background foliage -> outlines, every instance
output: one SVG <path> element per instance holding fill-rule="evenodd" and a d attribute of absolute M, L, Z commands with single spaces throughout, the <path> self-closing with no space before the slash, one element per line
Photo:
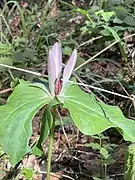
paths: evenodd
<path fill-rule="evenodd" d="M 76 66 L 77 67 L 89 60 L 89 63 L 75 71 L 75 75 L 79 83 L 83 83 L 130 97 L 129 95 L 134 95 L 135 87 L 134 83 L 135 79 L 134 69 L 135 67 L 134 62 L 135 54 L 134 45 L 135 37 L 130 35 L 135 33 L 135 0 L 110 0 L 72 1 L 57 1 L 53 0 L 45 1 L 31 1 L 1 1 L 0 16 L 0 64 L 10 65 L 42 73 L 46 78 L 47 72 L 47 55 L 50 48 L 57 40 L 62 44 L 64 59 L 65 64 L 73 49 L 77 47 L 78 53 L 78 60 Z M 100 163 L 101 170 L 96 177 L 97 172 L 93 169 L 87 173 L 87 166 L 91 166 L 88 162 L 83 164 L 82 169 L 83 173 L 78 175 L 81 180 L 85 174 L 94 179 L 99 178 L 123 178 L 123 162 L 117 162 L 117 155 L 113 152 L 120 149 L 126 149 L 124 145 L 127 144 L 118 133 L 113 128 L 100 135 L 92 136 L 91 141 L 87 136 L 82 138 L 81 132 L 78 141 L 69 143 L 72 150 L 76 148 L 73 144 L 79 144 L 88 150 L 99 154 L 99 156 L 94 155 L 94 162 L 97 169 Z M 134 106 L 130 98 L 126 98 L 94 89 L 93 91 L 87 87 L 81 86 L 82 89 L 88 93 L 94 93 L 99 102 L 103 101 L 109 105 L 116 105 L 120 107 L 126 117 L 133 119 L 135 115 Z M 33 82 L 40 82 L 44 80 L 34 75 L 15 70 L 4 68 L 0 65 L 0 89 L 5 90 L 10 87 L 13 88 L 19 83 L 19 78 Z M 56 128 L 60 128 L 60 121 L 62 120 L 63 127 L 67 128 L 67 124 L 73 125 L 72 119 L 67 111 L 63 110 L 58 116 L 58 120 L 56 124 Z M 18 126 L 18 119 L 13 119 L 17 125 L 18 129 L 14 135 L 19 143 L 23 144 L 24 140 L 21 134 L 17 137 L 16 133 L 19 134 L 20 130 Z M 18 147 L 11 140 L 9 135 L 13 125 L 9 122 L 9 131 L 4 138 L 7 143 L 10 142 L 15 147 Z M 5 105 L 6 101 L 10 94 L 10 90 L 7 94 L 0 93 L 0 104 Z M 31 109 L 33 108 L 37 111 L 39 108 L 37 101 L 31 103 L 30 98 L 27 102 L 32 104 Z M 110 167 L 114 165 L 116 169 L 122 164 L 122 168 L 116 174 Z M 74 132 L 73 137 L 77 135 L 76 129 L 70 128 L 66 136 Z M 98 55 L 97 54 L 117 40 L 117 43 Z M 23 83 L 16 87 L 20 88 L 19 93 L 23 92 L 23 87 L 28 85 Z M 18 106 L 13 97 L 13 102 L 8 101 L 13 104 L 13 108 Z M 129 131 L 124 130 L 127 134 L 134 133 L 131 126 Z M 42 118 L 43 110 L 40 110 L 38 117 Z M 77 179 L 76 175 L 70 172 L 69 175 Z M 36 94 L 35 88 L 31 98 L 32 100 Z M 0 117 L 5 117 L 8 115 L 1 112 Z M 4 127 L 0 133 L 1 139 L 4 131 Z M 29 174 L 26 168 L 22 174 Z M 109 106 L 104 105 L 109 114 Z M 124 124 L 120 126 L 125 129 L 128 127 Z M 11 149 L 8 149 L 8 154 L 12 154 Z M 40 107 L 45 103 L 44 101 L 40 103 Z M 26 123 L 26 129 L 31 125 Z M 74 156 L 81 158 L 78 154 L 76 155 L 70 154 Z M 2 176 L 5 171 L 2 166 Z M 68 101 L 64 106 L 68 108 Z M 39 96 L 44 96 L 43 91 Z M 71 116 L 74 113 L 71 108 Z M 4 105 L 0 110 L 3 112 Z M 36 114 L 29 114 L 32 117 Z M 30 133 L 26 133 L 30 138 Z M 38 149 L 33 149 L 33 153 Z M 31 174 L 35 174 L 34 169 Z M 117 113 L 117 108 L 116 111 L 110 113 Z M 126 39 L 127 35 L 131 37 Z M 95 55 L 97 55 L 95 58 L 91 58 Z M 32 91 L 30 88 L 28 94 Z M 5 156 L 4 160 L 9 158 Z M 19 152 L 17 148 L 15 152 Z M 128 140 L 133 137 L 128 137 Z M 87 138 L 86 144 L 84 143 Z"/>

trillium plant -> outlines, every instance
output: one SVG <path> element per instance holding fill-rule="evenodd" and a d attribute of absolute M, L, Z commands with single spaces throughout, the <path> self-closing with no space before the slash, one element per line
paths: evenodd
<path fill-rule="evenodd" d="M 9 154 L 10 161 L 13 166 L 17 164 L 23 158 L 25 154 L 30 153 L 38 154 L 42 150 L 42 146 L 48 136 L 50 140 L 50 144 L 48 150 L 47 180 L 50 180 L 51 160 L 53 143 L 55 123 L 56 118 L 58 114 L 58 110 L 61 108 L 65 108 L 68 110 L 73 122 L 82 133 L 88 135 L 92 135 L 100 133 L 104 131 L 109 128 L 114 127 L 118 130 L 126 141 L 135 142 L 135 122 L 132 120 L 125 117 L 124 116 L 119 108 L 115 106 L 110 106 L 96 100 L 95 95 L 84 92 L 77 84 L 75 79 L 70 79 L 77 59 L 77 52 L 75 49 L 72 53 L 67 63 L 63 69 L 62 58 L 62 51 L 59 43 L 55 43 L 52 48 L 49 52 L 48 59 L 48 83 L 43 79 L 41 79 L 37 82 L 30 82 L 22 80 L 19 80 L 19 84 L 15 87 L 13 92 L 9 97 L 6 104 L 0 107 L 0 143 L 5 153 Z M 44 111 L 43 116 L 41 120 L 41 127 L 40 136 L 34 146 L 30 147 L 29 143 L 32 133 L 32 120 L 36 113 L 42 108 Z"/>

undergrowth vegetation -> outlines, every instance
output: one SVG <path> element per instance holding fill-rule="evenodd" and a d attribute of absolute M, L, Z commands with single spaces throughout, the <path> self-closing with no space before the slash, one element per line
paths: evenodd
<path fill-rule="evenodd" d="M 70 1 L 54 0 L 29 1 L 24 0 L 16 1 L 7 1 L 5 0 L 0 2 L 0 106 L 0 143 L 1 147 L 0 152 L 0 179 L 45 179 L 50 180 L 57 179 L 77 179 L 82 180 L 92 179 L 96 180 L 103 179 L 122 179 L 129 180 L 135 178 L 134 164 L 135 148 L 134 144 L 135 140 L 135 98 L 134 94 L 135 90 L 135 10 L 135 0 L 77 0 Z"/>

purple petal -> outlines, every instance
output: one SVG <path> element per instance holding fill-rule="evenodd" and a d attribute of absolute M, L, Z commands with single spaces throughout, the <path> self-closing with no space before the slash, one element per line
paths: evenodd
<path fill-rule="evenodd" d="M 76 49 L 75 49 L 72 54 L 65 67 L 63 74 L 63 85 L 62 90 L 68 81 L 71 75 L 73 70 L 76 63 L 77 57 L 77 53 Z"/>
<path fill-rule="evenodd" d="M 55 60 L 56 73 L 56 77 L 57 79 L 62 69 L 62 53 L 60 45 L 57 41 L 53 46 L 52 49 L 52 55 L 54 60 Z"/>
<path fill-rule="evenodd" d="M 50 91 L 53 97 L 55 94 L 55 84 L 56 76 L 55 63 L 54 58 L 53 58 L 51 50 L 49 51 L 48 64 L 48 72 L 49 86 Z"/>

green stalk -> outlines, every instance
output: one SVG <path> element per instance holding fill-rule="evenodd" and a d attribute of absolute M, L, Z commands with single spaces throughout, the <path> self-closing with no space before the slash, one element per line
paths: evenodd
<path fill-rule="evenodd" d="M 50 180 L 50 176 L 51 166 L 52 152 L 53 147 L 54 135 L 55 122 L 56 108 L 57 107 L 54 107 L 53 112 L 53 123 L 51 129 L 50 136 L 50 140 L 48 154 L 47 170 L 47 180 Z"/>
<path fill-rule="evenodd" d="M 133 144 L 130 144 L 127 150 L 125 162 L 125 167 L 124 180 L 135 180 L 135 143 L 131 143 Z"/>

